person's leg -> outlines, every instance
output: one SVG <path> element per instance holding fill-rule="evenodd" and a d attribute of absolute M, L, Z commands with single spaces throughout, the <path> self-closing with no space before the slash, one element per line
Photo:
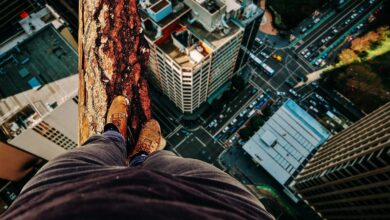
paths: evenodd
<path fill-rule="evenodd" d="M 65 181 L 69 182 L 88 174 L 92 171 L 112 169 L 122 169 L 126 167 L 127 152 L 124 140 L 120 133 L 114 130 L 107 130 L 101 135 L 95 135 L 91 137 L 81 146 L 61 155 L 45 164 L 38 172 L 23 188 L 22 193 L 35 193 L 49 188 L 59 184 Z"/>
<path fill-rule="evenodd" d="M 91 137 L 80 147 L 70 151 L 50 161 L 44 166 L 40 170 L 24 187 L 21 194 L 26 194 L 38 192 L 62 183 L 74 181 L 78 178 L 86 175 L 92 172 L 105 171 L 112 169 L 121 169 L 125 168 L 127 155 L 128 155 L 125 142 L 127 135 L 127 122 L 129 101 L 123 96 L 116 96 L 113 100 L 108 111 L 106 121 L 107 123 L 104 128 L 104 133 L 101 135 L 95 135 Z"/>
<path fill-rule="evenodd" d="M 141 167 L 162 172 L 178 176 L 196 177 L 215 180 L 226 182 L 239 186 L 241 189 L 242 185 L 240 183 L 229 175 L 214 166 L 202 161 L 195 159 L 178 157 L 173 153 L 169 151 L 164 150 L 160 151 L 157 151 L 148 156 L 148 158 L 142 163 Z"/>
<path fill-rule="evenodd" d="M 194 159 L 177 157 L 174 153 L 163 150 L 151 154 L 141 165 L 142 168 L 148 169 L 173 175 L 181 178 L 185 178 L 189 180 L 197 179 L 199 184 L 207 185 L 211 190 L 228 195 L 233 199 L 237 199 L 246 203 L 252 203 L 263 208 L 264 210 L 264 207 L 257 198 L 250 193 L 241 183 L 226 173 L 212 165 L 202 161 Z M 204 179 L 201 181 L 198 179 Z"/>

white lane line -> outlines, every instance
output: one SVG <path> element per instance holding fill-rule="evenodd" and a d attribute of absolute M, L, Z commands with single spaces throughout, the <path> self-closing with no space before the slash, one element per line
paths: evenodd
<path fill-rule="evenodd" d="M 195 138 L 196 139 L 200 142 L 203 147 L 207 147 L 205 143 L 203 143 L 196 135 Z"/>

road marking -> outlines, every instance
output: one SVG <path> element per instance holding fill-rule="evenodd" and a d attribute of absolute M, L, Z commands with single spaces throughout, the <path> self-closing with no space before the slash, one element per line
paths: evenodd
<path fill-rule="evenodd" d="M 177 127 L 170 133 L 166 136 L 167 139 L 171 137 L 175 134 L 182 128 L 184 127 L 182 126 L 181 124 Z"/>
<path fill-rule="evenodd" d="M 178 151 L 176 149 L 183 143 L 191 136 L 194 134 L 192 134 L 187 136 L 186 136 L 183 140 L 178 143 L 173 149 L 173 151 L 174 149 L 176 153 Z"/>
<path fill-rule="evenodd" d="M 195 139 L 199 141 L 203 147 L 207 147 L 206 144 L 205 144 L 196 136 L 195 135 Z"/>

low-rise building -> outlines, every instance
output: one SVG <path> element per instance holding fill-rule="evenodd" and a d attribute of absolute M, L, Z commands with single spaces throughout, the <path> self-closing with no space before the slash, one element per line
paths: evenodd
<path fill-rule="evenodd" d="M 305 111 L 292 100 L 288 99 L 269 119 L 242 148 L 252 157 L 254 162 L 259 164 L 282 185 L 287 187 L 308 160 L 314 154 L 318 147 L 328 139 L 330 135 L 329 131 L 327 130 Z"/>

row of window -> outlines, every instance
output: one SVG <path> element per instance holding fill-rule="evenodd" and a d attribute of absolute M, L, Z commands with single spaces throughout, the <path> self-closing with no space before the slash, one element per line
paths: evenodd
<path fill-rule="evenodd" d="M 77 147 L 77 144 L 69 138 L 67 137 L 59 131 L 42 120 L 38 125 L 33 128 L 33 130 L 47 139 L 59 146 L 67 150 Z"/>

